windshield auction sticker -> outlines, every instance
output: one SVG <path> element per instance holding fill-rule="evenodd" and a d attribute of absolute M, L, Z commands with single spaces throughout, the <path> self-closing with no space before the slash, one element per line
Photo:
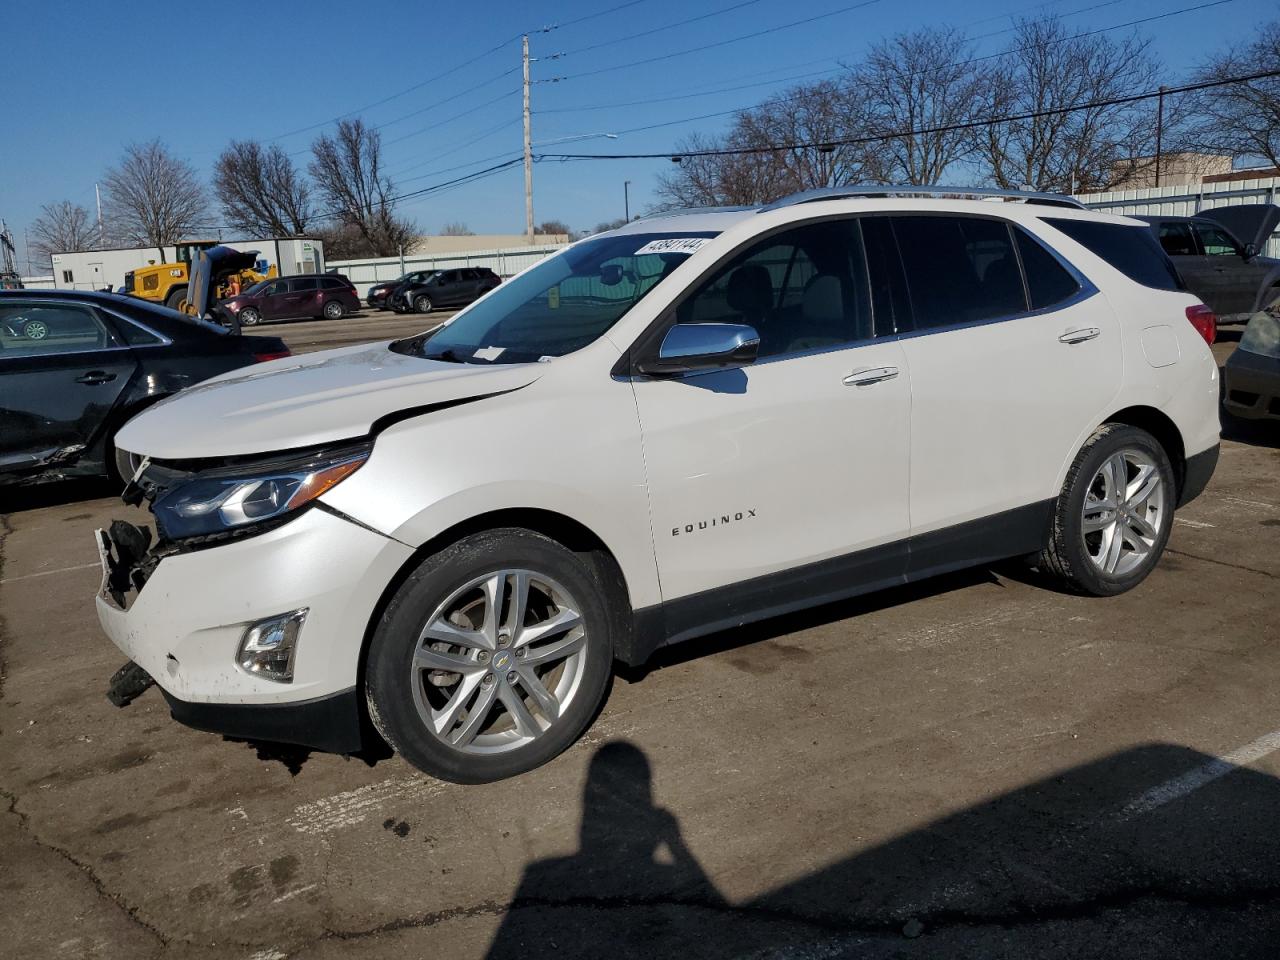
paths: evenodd
<path fill-rule="evenodd" d="M 635 252 L 634 256 L 649 254 L 669 253 L 692 254 L 712 239 L 705 237 L 691 237 L 687 238 L 669 238 L 650 241 Z"/>

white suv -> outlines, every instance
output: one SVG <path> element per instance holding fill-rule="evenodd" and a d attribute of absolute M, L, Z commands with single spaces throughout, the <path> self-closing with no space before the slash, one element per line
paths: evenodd
<path fill-rule="evenodd" d="M 1077 591 L 1106 596 L 1130 589 L 1149 573 L 1167 542 L 1174 509 L 1202 491 L 1216 464 L 1219 431 L 1217 367 L 1209 351 L 1213 318 L 1188 294 L 1144 223 L 1089 212 L 1063 197 L 1023 194 L 956 200 L 956 190 L 819 190 L 757 209 L 717 210 L 656 216 L 576 243 L 497 288 L 431 334 L 280 360 L 213 379 L 151 408 L 118 432 L 118 445 L 143 461 L 125 497 L 150 499 L 158 535 L 120 522 L 98 537 L 106 572 L 97 610 L 108 636 L 161 686 L 176 719 L 199 728 L 352 753 L 376 731 L 414 766 L 449 781 L 480 782 L 514 775 L 547 761 L 579 737 L 602 703 L 614 661 L 639 665 L 661 645 L 958 568 L 1026 554 Z"/>

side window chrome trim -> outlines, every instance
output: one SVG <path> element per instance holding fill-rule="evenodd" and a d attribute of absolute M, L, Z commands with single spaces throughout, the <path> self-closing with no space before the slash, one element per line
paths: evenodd
<path fill-rule="evenodd" d="M 974 321 L 962 322 L 899 333 L 891 337 L 876 338 L 876 342 L 892 340 L 901 340 L 1021 320 L 1057 312 L 1076 305 L 1089 299 L 1100 291 L 1090 282 L 1084 279 L 1081 289 L 1071 297 L 1046 307 Z"/>
<path fill-rule="evenodd" d="M 173 340 L 142 322 L 125 316 L 110 308 L 95 305 L 100 311 L 112 317 L 122 323 L 130 325 L 141 330 L 156 339 L 157 342 L 133 345 L 127 344 L 122 349 L 139 349 L 159 347 L 172 345 Z"/>

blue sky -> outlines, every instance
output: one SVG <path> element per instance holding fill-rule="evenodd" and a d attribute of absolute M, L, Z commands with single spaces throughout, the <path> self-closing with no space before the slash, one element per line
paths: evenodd
<path fill-rule="evenodd" d="M 599 16 L 625 0 L 566 0 L 554 3 L 326 2 L 217 6 L 136 1 L 107 3 L 41 0 L 12 15 L 0 77 L 9 112 L 0 144 L 0 208 L 23 252 L 23 230 L 45 203 L 68 199 L 92 210 L 95 180 L 118 159 L 124 144 L 159 137 L 204 173 L 232 137 L 278 142 L 304 165 L 310 140 L 334 117 L 352 112 L 381 127 L 386 167 L 401 192 L 432 186 L 520 154 L 519 33 L 530 30 L 534 80 L 533 95 L 535 150 L 613 153 L 665 151 L 690 132 L 723 130 L 729 117 L 674 122 L 753 104 L 771 93 L 859 58 L 871 42 L 925 23 L 950 23 L 974 37 L 979 54 L 999 50 L 1013 16 L 1056 11 L 1082 31 L 1188 8 L 1203 0 L 881 0 L 847 11 L 853 0 L 821 0 L 784 4 L 768 0 L 642 0 Z M 559 218 L 580 230 L 623 214 L 623 182 L 630 179 L 632 214 L 650 204 L 655 180 L 670 161 L 622 160 L 535 165 L 535 219 Z M 1277 16 L 1274 2 L 1236 1 L 1142 25 L 1174 82 L 1187 75 L 1203 53 L 1249 37 L 1254 23 Z M 429 233 L 450 221 L 464 221 L 474 232 L 520 232 L 523 227 L 523 178 L 518 165 L 477 182 L 404 203 L 401 210 Z M 191 24 L 188 12 L 209 9 L 209 20 Z M 790 27 L 786 23 L 829 13 L 813 23 Z M 709 13 L 695 23 L 658 29 Z"/>

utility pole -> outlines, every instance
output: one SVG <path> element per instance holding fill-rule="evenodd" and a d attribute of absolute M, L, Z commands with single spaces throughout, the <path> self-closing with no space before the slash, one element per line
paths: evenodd
<path fill-rule="evenodd" d="M 1164 106 L 1164 98 L 1166 87 L 1162 85 L 1159 89 L 1156 140 L 1155 167 L 1155 185 L 1158 189 L 1161 185 L 1162 134 Z"/>
<path fill-rule="evenodd" d="M 522 37 L 523 85 L 523 141 L 526 231 L 528 244 L 533 244 L 535 240 L 532 189 L 531 121 L 530 116 L 530 72 L 529 41 L 528 34 Z"/>
<path fill-rule="evenodd" d="M 629 210 L 629 180 L 624 180 L 624 217 L 626 222 L 630 223 Z"/>
<path fill-rule="evenodd" d="M 101 248 L 105 248 L 105 235 L 102 211 L 102 208 L 99 184 L 95 182 L 95 193 L 97 209 L 97 220 L 99 236 L 99 243 Z"/>

